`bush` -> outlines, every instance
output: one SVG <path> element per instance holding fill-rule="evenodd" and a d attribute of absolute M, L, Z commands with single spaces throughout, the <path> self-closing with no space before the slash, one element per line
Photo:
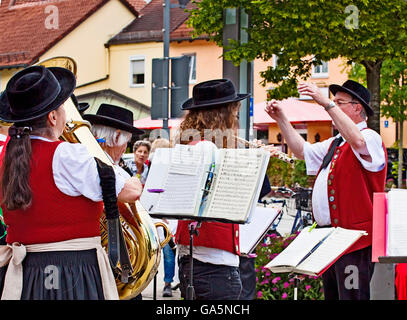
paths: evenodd
<path fill-rule="evenodd" d="M 287 273 L 273 273 L 269 270 L 265 268 L 265 265 L 273 259 L 291 243 L 297 235 L 297 234 L 286 237 L 283 237 L 273 234 L 266 236 L 265 241 L 258 246 L 256 250 L 257 255 L 255 264 L 256 266 L 256 283 L 257 299 L 270 300 L 277 300 L 294 299 L 294 278 Z M 317 277 L 301 275 L 297 275 L 300 280 L 298 285 L 297 296 L 297 300 L 323 300 L 324 298 L 322 286 L 322 279 Z"/>
<path fill-rule="evenodd" d="M 283 186 L 294 187 L 295 185 L 299 185 L 306 188 L 313 186 L 313 181 L 316 177 L 307 176 L 306 172 L 305 161 L 303 160 L 295 160 L 294 165 L 282 161 L 276 158 L 270 158 L 269 164 L 267 170 L 267 174 L 269 178 L 271 185 L 276 186 Z"/>

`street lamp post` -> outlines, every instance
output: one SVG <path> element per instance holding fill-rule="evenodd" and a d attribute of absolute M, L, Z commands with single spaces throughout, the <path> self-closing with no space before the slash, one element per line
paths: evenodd
<path fill-rule="evenodd" d="M 179 4 L 171 4 L 171 0 L 164 0 L 163 5 L 163 46 L 164 50 L 163 51 L 163 56 L 166 63 L 163 63 L 164 73 L 163 71 L 164 77 L 163 81 L 164 85 L 163 89 L 165 90 L 165 98 L 163 102 L 164 104 L 164 111 L 168 118 L 163 118 L 163 128 L 169 134 L 168 122 L 169 106 L 169 55 L 170 31 L 170 8 L 185 8 L 187 4 L 188 4 L 190 0 L 178 0 Z"/>

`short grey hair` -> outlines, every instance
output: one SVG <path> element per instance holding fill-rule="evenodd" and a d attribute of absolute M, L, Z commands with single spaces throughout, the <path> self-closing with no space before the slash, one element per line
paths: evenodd
<path fill-rule="evenodd" d="M 133 146 L 133 152 L 135 152 L 139 147 L 143 146 L 147 148 L 148 152 L 152 151 L 151 150 L 151 143 L 149 141 L 139 140 L 135 142 Z"/>
<path fill-rule="evenodd" d="M 360 113 L 360 117 L 366 121 L 368 117 L 367 118 L 367 114 L 364 107 L 363 106 L 362 104 L 362 109 Z"/>
<path fill-rule="evenodd" d="M 112 127 L 101 125 L 92 125 L 91 129 L 92 133 L 96 138 L 101 139 L 101 138 L 105 139 L 105 143 L 110 147 L 120 146 L 128 143 L 132 137 L 132 133 L 126 131 L 120 130 L 120 132 L 116 131 L 119 130 Z M 115 143 L 117 137 L 118 139 L 117 143 Z"/>

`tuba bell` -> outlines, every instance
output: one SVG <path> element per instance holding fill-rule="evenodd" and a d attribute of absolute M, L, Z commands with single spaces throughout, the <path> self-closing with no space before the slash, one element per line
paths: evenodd
<path fill-rule="evenodd" d="M 171 234 L 166 224 L 159 222 L 154 224 L 148 213 L 143 207 L 139 200 L 134 203 L 118 203 L 121 226 L 133 271 L 129 278 L 128 283 L 121 283 L 121 269 L 119 263 L 113 270 L 120 299 L 130 299 L 135 297 L 144 290 L 154 277 L 157 271 L 161 257 L 161 248 L 167 244 L 171 238 Z M 67 121 L 63 135 L 61 138 L 67 142 L 84 144 L 92 156 L 96 157 L 108 165 L 113 165 L 96 140 L 90 130 L 90 123 L 83 119 L 70 97 L 64 104 Z M 67 68 L 76 75 L 76 64 L 74 60 L 68 57 L 55 57 L 36 64 L 48 67 L 53 67 L 55 66 Z M 107 250 L 108 244 L 106 216 L 102 215 L 100 223 L 101 237 L 102 246 Z M 164 230 L 165 239 L 161 243 L 156 229 L 161 226 Z"/>

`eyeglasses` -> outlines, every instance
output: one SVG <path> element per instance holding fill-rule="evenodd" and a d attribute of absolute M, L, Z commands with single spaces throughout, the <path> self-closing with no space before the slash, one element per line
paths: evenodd
<path fill-rule="evenodd" d="M 340 105 L 344 105 L 349 103 L 354 104 L 359 104 L 359 102 L 357 101 L 345 101 L 347 102 L 343 101 L 339 102 L 340 101 L 335 101 L 334 100 L 335 104 Z"/>

